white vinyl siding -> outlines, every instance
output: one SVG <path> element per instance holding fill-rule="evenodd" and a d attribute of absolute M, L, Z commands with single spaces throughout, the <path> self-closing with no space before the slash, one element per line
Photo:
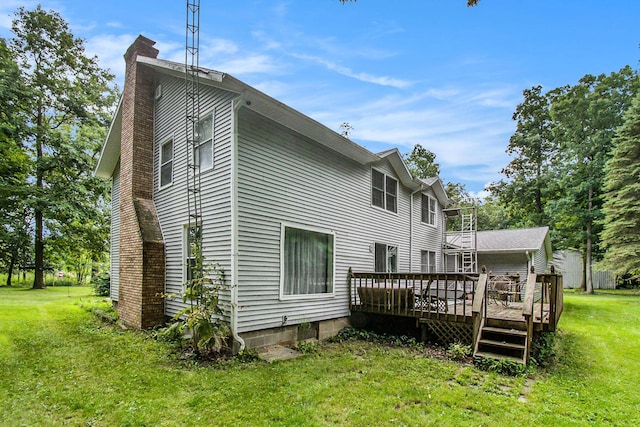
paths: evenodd
<path fill-rule="evenodd" d="M 118 161 L 112 177 L 111 200 L 111 213 L 110 236 L 110 298 L 114 301 L 118 301 L 119 285 L 119 259 L 120 237 L 120 165 Z"/>
<path fill-rule="evenodd" d="M 192 161 L 193 148 L 187 144 L 185 136 L 184 97 L 184 79 L 157 74 L 158 83 L 162 85 L 162 97 L 155 102 L 155 117 L 154 130 L 156 143 L 154 164 L 160 165 L 160 143 L 172 138 L 174 146 L 173 155 L 173 185 L 165 187 L 160 192 L 159 171 L 154 174 L 156 178 L 154 200 L 164 237 L 166 258 L 165 289 L 167 293 L 180 294 L 185 279 L 184 272 L 184 226 L 189 222 L 187 200 L 187 163 Z M 231 142 L 231 100 L 237 95 L 201 84 L 201 112 L 215 115 L 215 130 L 211 130 L 213 154 L 211 158 L 215 158 L 215 166 L 206 173 L 200 175 L 202 193 L 203 231 L 203 245 L 204 265 L 218 262 L 229 280 L 231 268 L 231 219 L 230 196 L 231 168 L 230 164 Z M 185 305 L 178 299 L 166 300 L 166 314 L 172 315 Z M 226 307 L 227 315 L 230 298 L 229 290 L 225 290 L 220 296 L 221 304 Z"/>
<path fill-rule="evenodd" d="M 422 259 L 422 251 L 428 251 L 436 253 L 435 268 L 436 272 L 444 271 L 445 267 L 445 261 L 442 255 L 444 220 L 444 216 L 442 213 L 442 207 L 435 197 L 432 189 L 428 189 L 426 195 L 434 202 L 435 214 L 435 226 L 430 225 L 422 221 L 423 203 L 422 193 L 415 194 L 413 202 L 414 213 L 413 218 L 413 241 L 412 264 L 412 269 L 415 273 L 421 271 Z"/>
<path fill-rule="evenodd" d="M 526 280 L 528 273 L 528 260 L 526 254 L 522 252 L 523 253 L 514 253 L 486 254 L 478 253 L 478 264 L 480 267 L 484 265 L 489 273 L 496 275 L 512 274 L 518 274 L 521 280 Z"/>
<path fill-rule="evenodd" d="M 239 111 L 238 178 L 238 264 L 239 332 L 282 326 L 283 316 L 287 316 L 287 325 L 350 316 L 348 301 L 347 273 L 350 266 L 355 271 L 374 271 L 374 242 L 385 242 L 398 248 L 398 271 L 409 270 L 409 191 L 398 184 L 397 215 L 390 215 L 383 209 L 371 209 L 371 167 L 351 161 L 243 107 Z M 335 237 L 334 293 L 307 300 L 284 300 L 280 299 L 281 268 L 280 263 L 282 223 L 296 224 L 305 228 L 331 231 Z M 383 160 L 374 166 L 386 175 L 394 177 L 392 168 L 387 160 Z"/>

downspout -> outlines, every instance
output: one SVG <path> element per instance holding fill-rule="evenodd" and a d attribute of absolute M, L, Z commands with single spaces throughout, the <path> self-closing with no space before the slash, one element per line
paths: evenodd
<path fill-rule="evenodd" d="M 231 309 L 230 324 L 233 338 L 239 345 L 239 353 L 245 349 L 245 343 L 238 333 L 238 221 L 237 217 L 238 213 L 238 203 L 237 186 L 238 174 L 237 170 L 238 156 L 238 122 L 237 118 L 240 107 L 244 105 L 245 101 L 242 95 L 232 100 L 231 105 L 232 109 L 231 126 L 232 138 L 231 138 L 230 193 L 231 217 L 231 276 L 230 280 L 231 284 L 230 292 L 231 302 Z"/>
<path fill-rule="evenodd" d="M 412 264 L 413 256 L 413 226 L 414 196 L 415 194 L 424 190 L 423 184 L 420 184 L 420 188 L 410 194 L 410 243 L 409 266 L 409 272 L 413 272 Z"/>
<path fill-rule="evenodd" d="M 532 263 L 532 259 L 531 254 L 527 249 L 525 252 L 528 262 L 527 267 L 527 275 L 530 271 Z"/>

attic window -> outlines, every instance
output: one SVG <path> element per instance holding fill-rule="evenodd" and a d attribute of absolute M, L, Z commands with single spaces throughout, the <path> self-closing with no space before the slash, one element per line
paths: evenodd
<path fill-rule="evenodd" d="M 397 212 L 397 180 L 374 169 L 372 169 L 372 205 L 393 212 Z"/>
<path fill-rule="evenodd" d="M 431 225 L 435 226 L 436 222 L 436 207 L 437 203 L 435 199 L 426 194 L 422 194 L 421 218 L 422 222 Z"/>

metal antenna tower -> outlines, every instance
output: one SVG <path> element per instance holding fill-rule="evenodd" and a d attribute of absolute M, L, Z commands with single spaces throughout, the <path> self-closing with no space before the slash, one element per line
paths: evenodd
<path fill-rule="evenodd" d="M 199 155 L 200 137 L 199 133 L 200 112 L 199 63 L 199 36 L 200 14 L 200 0 L 186 0 L 186 13 L 185 84 L 185 123 L 187 155 L 188 227 L 188 239 L 190 268 L 192 277 L 187 278 L 203 277 L 202 237 L 203 232 L 200 169 L 201 160 Z"/>

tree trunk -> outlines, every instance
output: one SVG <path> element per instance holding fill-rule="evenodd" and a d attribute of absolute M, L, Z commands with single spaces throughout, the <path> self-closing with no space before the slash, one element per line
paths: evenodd
<path fill-rule="evenodd" d="M 594 294 L 592 275 L 592 252 L 593 248 L 592 229 L 593 225 L 592 223 L 591 214 L 593 206 L 593 189 L 590 185 L 589 190 L 589 194 L 588 209 L 589 217 L 587 221 L 586 229 L 587 233 L 586 250 L 586 260 L 585 264 L 586 282 L 586 293 L 590 294 Z"/>
<path fill-rule="evenodd" d="M 12 285 L 12 277 L 15 264 L 16 256 L 14 252 L 11 257 L 10 262 L 8 268 L 7 275 L 6 286 L 11 287 Z"/>
<path fill-rule="evenodd" d="M 38 201 L 34 210 L 35 216 L 35 263 L 33 289 L 45 289 L 43 274 L 44 272 L 44 255 L 43 232 L 43 217 L 42 210 Z M 41 162 L 43 154 L 41 136 L 41 128 L 43 119 L 41 107 L 38 112 L 37 122 L 36 143 L 36 194 L 40 195 L 43 188 L 43 174 Z"/>

